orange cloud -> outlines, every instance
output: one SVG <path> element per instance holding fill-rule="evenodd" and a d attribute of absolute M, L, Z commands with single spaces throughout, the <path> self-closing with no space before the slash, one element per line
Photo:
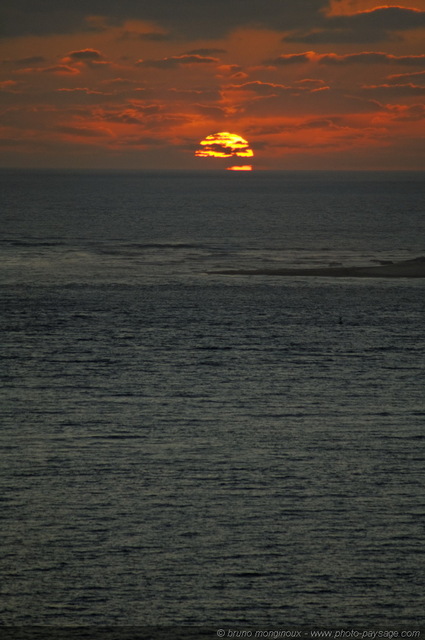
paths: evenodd
<path fill-rule="evenodd" d="M 421 7 L 421 9 L 425 9 L 425 4 L 424 0 L 388 0 L 383 4 L 380 5 L 376 0 L 330 0 L 325 9 L 324 10 L 325 16 L 333 16 L 352 15 L 356 13 L 371 11 L 381 8 L 390 8 L 394 7 L 399 8 L 412 8 L 413 5 Z"/>
<path fill-rule="evenodd" d="M 417 122 L 425 120 L 425 104 L 415 104 L 410 106 L 402 105 L 387 105 L 388 113 L 393 121 L 406 122 Z"/>
<path fill-rule="evenodd" d="M 397 83 L 401 80 L 420 79 L 425 76 L 425 70 L 421 71 L 401 74 L 393 74 L 387 77 L 388 82 L 389 81 L 393 81 Z"/>
<path fill-rule="evenodd" d="M 11 92 L 15 92 L 18 83 L 16 81 L 12 80 L 7 80 L 3 81 L 0 81 L 0 91 Z"/>

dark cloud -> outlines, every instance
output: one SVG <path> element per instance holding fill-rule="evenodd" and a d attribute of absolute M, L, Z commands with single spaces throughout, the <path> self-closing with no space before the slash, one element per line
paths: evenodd
<path fill-rule="evenodd" d="M 194 104 L 194 110 L 206 116 L 217 119 L 221 119 L 227 116 L 226 109 L 218 106 L 198 104 Z"/>
<path fill-rule="evenodd" d="M 288 94 L 289 93 L 296 96 L 303 92 L 315 93 L 321 91 L 329 90 L 330 87 L 323 84 L 323 81 L 307 80 L 301 80 L 303 81 L 298 81 L 292 86 L 267 82 L 253 81 L 240 84 L 228 85 L 223 89 L 233 91 L 247 91 L 256 94 L 259 96 L 270 98 Z"/>
<path fill-rule="evenodd" d="M 139 39 L 142 40 L 154 42 L 162 42 L 171 40 L 172 38 L 171 34 L 160 32 L 141 32 L 143 33 L 139 33 Z"/>
<path fill-rule="evenodd" d="M 310 89 L 322 87 L 325 84 L 323 80 L 319 79 L 305 78 L 306 79 L 301 79 L 296 81 L 295 84 L 299 85 L 306 88 Z"/>
<path fill-rule="evenodd" d="M 136 64 L 139 66 L 152 67 L 162 69 L 171 69 L 181 65 L 204 64 L 215 64 L 220 61 L 216 58 L 198 55 L 188 55 L 174 56 L 166 58 L 153 60 L 139 60 Z"/>
<path fill-rule="evenodd" d="M 143 124 L 144 118 L 140 115 L 133 111 L 128 110 L 122 113 L 110 114 L 104 114 L 101 119 L 110 122 L 118 123 L 123 124 L 137 124 L 135 125 Z"/>
<path fill-rule="evenodd" d="M 82 93 L 88 95 L 95 95 L 100 96 L 98 95 L 108 96 L 112 94 L 104 92 L 95 89 L 91 89 L 87 87 L 76 87 L 72 88 L 66 87 L 64 88 L 59 88 L 56 90 L 60 92 L 75 93 Z"/>
<path fill-rule="evenodd" d="M 71 67 L 67 65 L 55 65 L 55 66 L 43 68 L 41 71 L 44 73 L 51 73 L 63 75 L 74 75 L 79 73 L 78 70 L 73 67 Z"/>
<path fill-rule="evenodd" d="M 274 95 L 291 90 L 291 87 L 285 85 L 258 81 L 253 81 L 240 84 L 234 85 L 229 85 L 224 88 L 237 91 L 246 91 L 253 92 L 260 95 Z"/>
<path fill-rule="evenodd" d="M 168 142 L 158 138 L 154 138 L 149 136 L 140 136 L 136 137 L 128 137 L 116 142 L 120 143 L 125 146 L 149 147 L 156 146 L 167 146 Z"/>
<path fill-rule="evenodd" d="M 154 104 L 152 105 L 134 105 L 133 107 L 120 110 L 110 111 L 105 110 L 97 114 L 97 118 L 102 121 L 117 123 L 122 124 L 140 125 L 145 123 L 147 118 L 157 117 L 160 113 L 162 108 L 161 105 Z"/>
<path fill-rule="evenodd" d="M 135 80 L 133 80 L 126 78 L 116 77 L 118 78 L 106 79 L 108 80 L 103 80 L 101 84 L 109 86 L 112 88 L 122 88 L 133 87 L 138 84 Z"/>
<path fill-rule="evenodd" d="M 292 121 L 290 124 L 284 125 L 283 123 L 279 123 L 274 125 L 266 124 L 268 125 L 262 125 L 257 124 L 253 125 L 248 125 L 246 128 L 247 133 L 257 136 L 266 136 L 279 134 L 285 131 L 294 129 Z M 260 148 L 262 145 L 257 140 L 256 148 Z"/>
<path fill-rule="evenodd" d="M 340 15 L 327 18 L 327 25 L 330 27 L 355 29 L 402 30 L 415 29 L 425 27 L 425 11 L 415 9 L 400 7 L 380 7 L 367 11 L 359 12 L 349 15 Z"/>
<path fill-rule="evenodd" d="M 414 85 L 410 83 L 408 84 L 392 85 L 388 84 L 376 85 L 371 85 L 362 87 L 363 91 L 373 95 L 374 97 L 387 99 L 412 97 L 421 96 L 425 96 L 425 86 Z"/>
<path fill-rule="evenodd" d="M 81 72 L 76 68 L 65 64 L 56 65 L 47 67 L 28 67 L 19 69 L 19 74 L 26 74 L 41 73 L 45 74 L 66 75 L 77 75 Z"/>
<path fill-rule="evenodd" d="M 27 141 L 23 139 L 4 138 L 0 138 L 0 146 L 8 148 L 9 147 L 14 147 L 23 146 L 25 145 Z"/>
<path fill-rule="evenodd" d="M 198 48 L 200 49 L 195 49 L 185 52 L 188 55 L 193 55 L 208 56 L 227 53 L 228 52 L 224 49 L 218 48 Z"/>
<path fill-rule="evenodd" d="M 82 62 L 86 63 L 103 61 L 104 59 L 103 55 L 97 50 L 87 48 L 89 49 L 85 49 L 71 52 L 66 56 L 66 60 L 72 62 Z"/>
<path fill-rule="evenodd" d="M 352 42 L 363 43 L 397 39 L 396 32 L 421 28 L 425 27 L 425 11 L 415 9 L 395 6 L 397 7 L 378 7 L 371 10 L 345 15 L 327 16 L 322 19 L 322 24 L 317 24 L 317 29 L 297 31 L 287 34 L 283 40 L 291 42 L 302 42 L 311 44 L 318 43 L 335 43 Z"/>
<path fill-rule="evenodd" d="M 171 33 L 167 33 L 159 31 L 138 32 L 136 31 L 124 31 L 118 39 L 122 41 L 129 40 L 136 40 L 156 42 L 164 42 L 169 41 L 174 39 L 174 37 Z"/>
<path fill-rule="evenodd" d="M 296 54 L 284 54 L 272 59 L 268 59 L 264 61 L 265 65 L 281 66 L 293 64 L 313 62 L 324 65 L 341 65 L 364 64 L 373 64 L 419 66 L 425 66 L 425 54 L 418 55 L 398 56 L 381 52 L 362 52 L 351 54 L 339 55 L 334 53 L 320 54 L 312 51 Z"/>
<path fill-rule="evenodd" d="M 198 103 L 201 99 L 205 101 L 216 101 L 220 99 L 220 94 L 219 90 L 215 87 L 196 87 L 189 89 L 185 89 L 173 87 L 168 88 L 168 94 L 171 94 L 172 98 L 175 96 L 178 99 L 192 102 L 197 99 Z"/>
<path fill-rule="evenodd" d="M 31 57 L 26 57 L 18 59 L 12 60 L 3 60 L 2 63 L 3 64 L 11 65 L 19 67 L 26 67 L 45 63 L 46 59 L 42 56 L 29 56 Z"/>
<path fill-rule="evenodd" d="M 330 129 L 338 128 L 341 126 L 340 124 L 342 120 L 341 118 L 337 118 L 330 118 L 314 119 L 303 123 L 301 128 L 312 129 L 321 129 L 332 128 Z"/>
<path fill-rule="evenodd" d="M 366 64 L 405 65 L 409 66 L 414 65 L 424 66 L 425 62 L 425 55 L 403 56 L 397 56 L 390 54 L 379 52 L 361 52 L 354 54 L 338 55 L 333 53 L 329 54 L 318 55 L 317 59 L 320 64 L 335 65 Z"/>
<path fill-rule="evenodd" d="M 377 42 L 384 40 L 392 40 L 396 39 L 394 35 L 382 30 L 377 31 L 367 30 L 341 29 L 324 29 L 308 31 L 297 31 L 282 38 L 282 42 L 298 42 L 306 44 L 340 44 L 355 43 L 360 44 L 364 43 Z"/>
<path fill-rule="evenodd" d="M 67 134 L 69 135 L 85 137 L 105 137 L 105 131 L 99 130 L 99 129 L 79 127 L 67 126 L 60 126 L 55 129 L 59 132 Z"/>
<path fill-rule="evenodd" d="M 304 52 L 306 53 L 294 54 L 283 54 L 275 58 L 264 60 L 264 64 L 266 65 L 281 66 L 293 64 L 306 63 L 310 62 L 312 58 L 312 53 L 314 56 L 314 52 Z"/>
<path fill-rule="evenodd" d="M 87 48 L 80 50 L 72 51 L 62 58 L 61 62 L 68 65 L 76 65 L 76 68 L 83 66 L 90 69 L 106 69 L 111 66 L 111 63 L 106 60 L 101 52 L 95 49 Z"/>
<path fill-rule="evenodd" d="M 103 16 L 103 29 L 106 24 L 119 25 L 130 19 L 152 20 L 166 29 L 174 30 L 181 35 L 191 37 L 218 37 L 241 25 L 256 25 L 277 29 L 288 30 L 313 27 L 320 18 L 320 11 L 328 6 L 327 0 L 297 0 L 297 2 L 282 2 L 282 0 L 217 0 L 181 0 L 122 0 L 75 0 L 44 0 L 41 12 L 39 3 L 32 0 L 3 0 L 0 16 L 3 36 L 36 35 L 45 35 L 55 33 L 70 33 L 80 30 L 93 31 L 93 22 L 90 17 Z"/>

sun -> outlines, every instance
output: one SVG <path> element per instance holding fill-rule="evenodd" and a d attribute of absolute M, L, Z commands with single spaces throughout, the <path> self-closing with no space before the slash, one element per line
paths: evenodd
<path fill-rule="evenodd" d="M 254 154 L 247 141 L 238 134 L 226 132 L 219 132 L 207 136 L 207 137 L 200 142 L 200 148 L 195 151 L 195 156 L 200 157 L 214 157 L 218 158 L 241 157 L 253 157 Z"/>

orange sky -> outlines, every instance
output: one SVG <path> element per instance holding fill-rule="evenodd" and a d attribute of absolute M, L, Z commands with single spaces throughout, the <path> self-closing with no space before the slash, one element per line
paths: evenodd
<path fill-rule="evenodd" d="M 261 0 L 207 3 L 203 0 L 158 0 L 154 3 L 134 0 L 111 3 L 94 0 L 44 0 L 7 0 L 1 16 L 3 26 L 0 57 L 0 166 L 129 169 L 224 169 L 230 165 L 227 159 L 195 156 L 201 140 L 222 130 L 238 134 L 247 140 L 254 153 L 253 169 L 425 169 L 424 154 L 425 92 L 425 0 L 400 1 L 384 5 L 368 0 L 300 0 L 295 4 L 278 0 Z"/>

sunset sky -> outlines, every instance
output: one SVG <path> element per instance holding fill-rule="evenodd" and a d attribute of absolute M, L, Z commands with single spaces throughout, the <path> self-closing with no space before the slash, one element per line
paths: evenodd
<path fill-rule="evenodd" d="M 400 0 L 383 5 L 370 0 L 72 0 L 3 0 L 0 9 L 1 40 L 0 65 L 0 167 L 28 167 L 130 169 L 219 169 L 229 167 L 229 160 L 195 154 L 203 139 L 218 132 L 232 132 L 246 139 L 255 156 L 249 161 L 255 169 L 425 169 L 425 0 Z"/>

